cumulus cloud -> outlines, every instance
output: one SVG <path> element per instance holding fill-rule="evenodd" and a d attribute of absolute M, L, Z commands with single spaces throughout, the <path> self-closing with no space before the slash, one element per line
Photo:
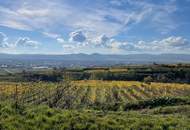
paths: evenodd
<path fill-rule="evenodd" d="M 190 42 L 186 39 L 182 37 L 176 37 L 172 36 L 170 37 L 169 37 L 165 39 L 164 39 L 161 41 L 160 42 L 168 46 L 177 47 L 181 47 L 179 48 L 183 47 L 186 47 L 190 45 Z"/>
<path fill-rule="evenodd" d="M 7 43 L 8 38 L 4 33 L 0 32 L 0 46 L 1 48 L 5 48 L 9 47 L 8 41 Z"/>
<path fill-rule="evenodd" d="M 68 42 L 65 42 L 65 40 L 60 38 L 56 40 L 60 43 L 64 43 L 65 44 L 64 48 L 71 48 L 84 47 L 103 48 L 108 49 L 121 50 L 129 52 L 143 52 L 147 53 L 151 52 L 154 53 L 159 52 L 157 53 L 164 52 L 169 53 L 175 51 L 179 51 L 184 52 L 182 51 L 190 49 L 190 42 L 186 39 L 182 37 L 178 36 L 172 36 L 158 40 L 148 41 L 144 41 L 142 40 L 138 41 L 134 41 L 130 42 L 126 40 L 127 41 L 120 41 L 107 36 L 104 34 L 100 35 L 96 37 L 92 37 L 84 34 L 83 31 L 75 31 L 70 33 L 70 38 Z M 81 44 L 73 44 L 73 42 L 74 42 L 83 43 Z"/>
<path fill-rule="evenodd" d="M 137 51 L 135 47 L 132 43 L 125 42 L 121 42 L 119 46 L 118 45 L 119 49 L 124 50 L 129 52 L 130 51 Z"/>
<path fill-rule="evenodd" d="M 85 44 L 80 44 L 85 46 L 92 47 L 105 48 L 114 50 L 118 50 L 133 51 L 135 50 L 135 46 L 131 43 L 126 41 L 124 42 L 122 42 L 107 36 L 105 34 L 101 34 L 103 35 L 100 35 L 96 37 L 86 37 L 87 40 L 84 42 L 88 42 Z"/>
<path fill-rule="evenodd" d="M 73 42 L 82 43 L 86 41 L 86 37 L 84 33 L 80 30 L 76 30 L 78 31 L 71 32 L 69 35 L 70 37 L 69 41 Z"/>
<path fill-rule="evenodd" d="M 58 43 L 64 44 L 65 42 L 66 41 L 62 38 L 60 37 L 56 39 Z"/>
<path fill-rule="evenodd" d="M 104 34 L 99 36 L 94 40 L 95 45 L 98 46 L 107 46 L 108 42 L 109 44 L 110 39 L 111 38 L 109 38 Z"/>
<path fill-rule="evenodd" d="M 101 35 L 95 38 L 91 39 L 88 38 L 88 40 L 90 43 L 86 45 L 89 45 L 97 47 L 112 49 L 117 50 L 134 51 L 135 48 L 133 44 L 129 42 L 126 41 L 122 42 L 115 39 L 109 37 L 104 34 L 102 35 Z"/>
<path fill-rule="evenodd" d="M 39 42 L 31 40 L 30 38 L 26 37 L 22 38 L 19 38 L 16 42 L 16 46 L 19 47 L 23 47 L 36 48 L 39 46 Z"/>
<path fill-rule="evenodd" d="M 31 40 L 31 39 L 27 37 L 21 38 L 17 38 L 19 39 L 15 42 L 8 42 L 8 36 L 1 32 L 0 33 L 0 48 L 15 49 L 18 47 L 18 48 L 22 47 L 27 48 L 37 48 L 40 44 L 39 42 Z"/>
<path fill-rule="evenodd" d="M 162 52 L 167 52 L 178 51 L 182 51 L 190 49 L 190 41 L 189 41 L 186 39 L 182 37 L 178 36 L 179 37 L 172 36 L 170 37 L 159 40 L 149 41 L 151 42 L 141 41 L 137 42 L 137 44 L 134 44 L 135 48 L 138 50 L 145 51 L 149 51 L 149 52 L 153 51 Z"/>
<path fill-rule="evenodd" d="M 107 48 L 117 50 L 123 50 L 129 52 L 147 52 L 157 53 L 164 52 L 162 53 L 178 52 L 182 52 L 190 50 L 190 41 L 182 37 L 178 36 L 175 37 L 175 36 L 168 37 L 160 40 L 146 41 L 141 40 L 136 42 L 120 41 L 106 37 L 105 35 L 100 35 L 102 36 L 97 37 L 94 42 L 91 43 L 91 45 L 93 45 L 97 47 Z M 88 43 L 87 45 L 89 45 Z"/>

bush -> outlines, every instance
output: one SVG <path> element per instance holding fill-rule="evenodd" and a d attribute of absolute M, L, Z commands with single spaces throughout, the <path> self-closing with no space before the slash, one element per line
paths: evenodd
<path fill-rule="evenodd" d="M 153 80 L 154 79 L 150 76 L 146 76 L 148 77 L 145 77 L 143 81 L 148 84 L 150 84 Z"/>

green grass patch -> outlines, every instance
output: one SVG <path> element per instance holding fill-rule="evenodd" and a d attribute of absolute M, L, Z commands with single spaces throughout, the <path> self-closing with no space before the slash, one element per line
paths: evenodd
<path fill-rule="evenodd" d="M 17 110 L 16 110 L 14 105 L 10 103 L 0 103 L 0 130 L 32 130 L 36 129 L 45 130 L 100 130 L 98 129 L 105 130 L 163 130 L 177 130 L 182 129 L 186 130 L 190 129 L 190 123 L 189 125 L 190 120 L 189 111 L 182 111 L 187 114 L 180 115 L 177 110 L 181 111 L 184 106 L 176 107 L 175 109 L 175 113 L 163 116 L 163 111 L 171 111 L 172 108 L 167 107 L 163 110 L 156 108 L 151 110 L 143 111 L 145 112 L 140 111 L 118 112 L 109 111 L 107 112 L 103 111 L 89 110 L 75 110 L 53 109 L 43 105 L 35 106 L 19 106 Z M 183 110 L 187 110 L 190 106 L 185 106 Z"/>

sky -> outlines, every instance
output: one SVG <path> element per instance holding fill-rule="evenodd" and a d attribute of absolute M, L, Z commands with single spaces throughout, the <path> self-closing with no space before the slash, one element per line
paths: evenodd
<path fill-rule="evenodd" d="M 109 54 L 129 54 L 150 53 L 154 54 L 169 53 L 190 54 L 190 0 L 0 0 L 0 53 L 21 54 L 64 54 L 83 53 L 90 54 L 94 53 Z"/>

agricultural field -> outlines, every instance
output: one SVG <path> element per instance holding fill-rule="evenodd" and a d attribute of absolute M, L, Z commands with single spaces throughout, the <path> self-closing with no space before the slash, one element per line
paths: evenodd
<path fill-rule="evenodd" d="M 148 67 L 132 66 L 128 67 L 97 68 L 75 69 L 59 69 L 27 72 L 4 75 L 0 76 L 1 80 L 0 85 L 0 130 L 17 130 L 40 129 L 44 130 L 61 129 L 84 129 L 102 129 L 135 130 L 144 129 L 149 130 L 153 129 L 158 130 L 167 130 L 190 129 L 189 123 L 190 119 L 190 85 L 186 80 L 178 82 L 171 82 L 177 77 L 168 77 L 168 80 L 156 80 L 160 74 L 166 76 L 175 74 L 179 77 L 183 78 L 182 70 L 178 71 L 179 67 L 176 70 L 172 69 L 173 74 L 169 74 L 171 70 L 170 67 L 162 68 L 162 70 L 157 68 L 148 69 Z M 3 80 L 2 76 L 9 79 L 10 75 L 14 80 Z M 135 80 L 139 76 L 144 80 Z M 188 69 L 183 66 L 183 70 Z M 122 76 L 122 80 L 118 79 Z M 127 80 L 128 77 L 132 80 Z M 185 78 L 188 79 L 187 75 Z"/>
<path fill-rule="evenodd" d="M 64 108 L 66 102 L 71 102 L 69 107 L 74 108 L 81 108 L 97 107 L 97 105 L 107 105 L 105 104 L 112 105 L 118 103 L 126 103 L 133 102 L 141 100 L 145 100 L 160 97 L 190 97 L 189 92 L 190 94 L 190 84 L 164 83 L 146 83 L 135 81 L 112 81 L 90 80 L 81 80 L 79 81 L 70 81 L 67 85 L 63 82 L 59 83 L 35 82 L 13 83 L 15 82 L 1 82 L 0 87 L 1 93 L 0 91 L 1 98 L 5 98 L 9 99 L 13 99 L 15 94 L 20 98 L 20 102 L 24 98 L 30 97 L 28 100 L 31 100 L 31 103 L 39 102 L 43 98 L 48 98 L 44 101 L 50 100 L 49 101 L 53 100 L 54 95 L 56 95 L 58 90 L 60 91 L 59 99 L 53 104 L 57 104 L 56 107 Z M 66 85 L 69 86 L 70 87 L 66 87 Z"/>

